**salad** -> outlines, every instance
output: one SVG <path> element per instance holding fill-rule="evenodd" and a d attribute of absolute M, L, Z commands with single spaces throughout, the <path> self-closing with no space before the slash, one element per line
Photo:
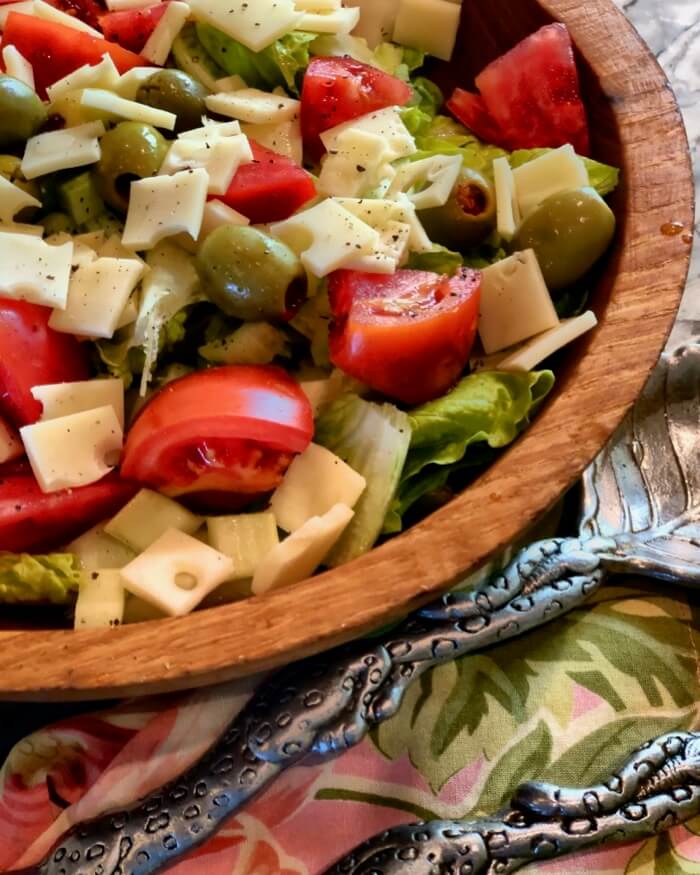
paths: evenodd
<path fill-rule="evenodd" d="M 445 95 L 429 77 L 430 57 L 449 60 L 456 42 L 461 7 L 448 0 L 257 0 L 0 0 L 2 72 L 0 83 L 0 599 L 5 605 L 50 603 L 69 612 L 77 629 L 169 616 L 295 584 L 321 569 L 349 562 L 448 500 L 524 430 L 554 384 L 550 356 L 597 324 L 586 303 L 592 270 L 613 239 L 616 220 L 604 197 L 616 187 L 619 171 L 589 158 L 589 131 L 569 33 L 563 24 L 547 25 L 483 69 L 473 90 Z"/>

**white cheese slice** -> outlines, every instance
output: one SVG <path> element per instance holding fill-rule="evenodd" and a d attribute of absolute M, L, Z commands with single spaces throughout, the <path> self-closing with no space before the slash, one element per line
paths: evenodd
<path fill-rule="evenodd" d="M 126 120 L 141 122 L 157 127 L 173 131 L 178 117 L 173 113 L 159 109 L 124 98 L 110 91 L 103 89 L 87 88 L 82 91 L 80 104 L 84 107 L 109 113 Z"/>
<path fill-rule="evenodd" d="M 129 204 L 122 242 L 126 246 L 137 250 L 152 249 L 162 239 L 180 233 L 186 233 L 195 241 L 199 236 L 207 194 L 209 179 L 207 172 L 200 168 L 180 172 L 172 175 L 147 178 L 132 182 Z"/>
<path fill-rule="evenodd" d="M 11 182 L 3 176 L 0 176 L 0 219 L 4 223 L 12 223 L 14 217 L 18 212 L 27 207 L 41 207 L 41 202 L 25 191 Z"/>
<path fill-rule="evenodd" d="M 0 7 L 0 30 L 4 29 L 7 17 L 12 12 L 17 12 L 30 16 L 34 14 L 34 5 L 33 0 L 19 0 L 21 2 L 9 3 Z"/>
<path fill-rule="evenodd" d="M 202 525 L 205 519 L 192 513 L 176 501 L 152 490 L 142 488 L 105 526 L 105 533 L 124 543 L 138 553 L 144 551 L 169 530 L 173 529 L 192 536 Z"/>
<path fill-rule="evenodd" d="M 143 83 L 147 81 L 150 77 L 159 71 L 159 67 L 139 66 L 131 69 L 120 76 L 118 81 L 112 89 L 116 94 L 125 99 L 134 101 L 139 89 Z"/>
<path fill-rule="evenodd" d="M 291 120 L 300 114 L 300 101 L 284 96 L 269 93 L 253 88 L 244 88 L 238 90 L 209 95 L 205 97 L 205 106 L 212 112 L 246 122 L 254 124 L 275 124 Z"/>
<path fill-rule="evenodd" d="M 137 292 L 130 297 L 130 298 L 119 317 L 116 328 L 117 331 L 125 326 L 133 324 L 137 317 L 138 313 Z"/>
<path fill-rule="evenodd" d="M 337 504 L 322 517 L 313 517 L 277 546 L 273 548 L 258 566 L 253 577 L 252 586 L 252 594 L 259 595 L 270 590 L 295 584 L 310 576 L 323 561 L 340 537 L 355 513 L 347 505 Z"/>
<path fill-rule="evenodd" d="M 238 121 L 219 122 L 204 118 L 202 127 L 192 129 L 178 135 L 178 139 L 185 140 L 195 140 L 209 143 L 211 146 L 221 138 L 239 135 L 243 132 Z"/>
<path fill-rule="evenodd" d="M 67 303 L 64 309 L 54 310 L 49 320 L 49 325 L 53 330 L 87 337 L 108 339 L 112 337 L 129 298 L 143 275 L 144 265 L 136 260 L 101 257 L 80 266 L 71 276 Z"/>
<path fill-rule="evenodd" d="M 22 82 L 34 91 L 35 83 L 33 69 L 32 65 L 29 63 L 14 45 L 8 45 L 2 48 L 2 56 L 5 67 L 6 74 Z"/>
<path fill-rule="evenodd" d="M 154 5 L 161 0 L 106 0 L 107 8 L 111 11 L 121 11 L 129 9 L 139 9 Z"/>
<path fill-rule="evenodd" d="M 386 230 L 390 222 L 396 222 L 408 225 L 411 230 L 409 238 L 409 250 L 420 253 L 433 250 L 433 245 L 418 218 L 415 207 L 405 194 L 401 193 L 391 199 L 369 198 L 354 199 L 350 198 L 335 198 L 336 203 L 340 205 L 378 231 Z"/>
<path fill-rule="evenodd" d="M 374 49 L 380 44 L 392 40 L 394 25 L 399 6 L 400 0 L 345 0 L 345 6 L 360 8 L 360 21 L 353 31 L 356 36 L 366 39 L 370 49 Z"/>
<path fill-rule="evenodd" d="M 112 406 L 98 408 L 22 427 L 20 432 L 32 470 L 42 491 L 48 493 L 68 488 L 83 486 L 100 480 L 117 464 L 122 446 L 122 429 Z"/>
<path fill-rule="evenodd" d="M 0 236 L 4 233 L 25 234 L 41 238 L 44 230 L 41 225 L 33 225 L 24 223 L 8 222 L 0 222 Z"/>
<path fill-rule="evenodd" d="M 396 171 L 390 166 L 391 150 L 385 137 L 359 129 L 350 128 L 338 136 L 334 149 L 323 158 L 321 171 L 318 180 L 318 191 L 328 196 L 350 197 L 357 198 L 377 187 L 387 177 L 390 185 Z"/>
<path fill-rule="evenodd" d="M 525 217 L 543 201 L 548 197 L 561 192 L 588 186 L 589 178 L 584 162 L 575 152 L 572 145 L 567 144 L 528 162 L 513 170 L 515 189 L 521 214 Z"/>
<path fill-rule="evenodd" d="M 66 552 L 71 553 L 77 556 L 83 569 L 90 571 L 105 569 L 119 569 L 135 558 L 136 553 L 125 545 L 108 535 L 104 531 L 104 524 L 99 524 L 89 530 L 66 546 Z"/>
<path fill-rule="evenodd" d="M 213 143 L 203 140 L 180 138 L 174 142 L 167 153 L 160 170 L 160 174 L 172 174 L 186 169 L 201 168 L 206 170 L 209 177 L 208 190 L 210 194 L 225 194 L 239 167 L 253 160 L 253 154 L 246 136 L 242 134 L 217 138 Z"/>
<path fill-rule="evenodd" d="M 338 148 L 338 139 L 351 129 L 356 130 L 382 137 L 386 140 L 388 153 L 387 160 L 393 161 L 403 157 L 407 157 L 417 151 L 414 139 L 402 121 L 399 107 L 393 106 L 356 118 L 332 128 L 321 134 L 321 139 L 327 151 L 332 152 Z"/>
<path fill-rule="evenodd" d="M 291 120 L 277 124 L 243 124 L 241 127 L 244 134 L 261 145 L 279 154 L 286 156 L 301 166 L 303 159 L 303 146 L 300 117 Z"/>
<path fill-rule="evenodd" d="M 105 132 L 104 124 L 99 120 L 77 126 L 36 135 L 27 141 L 21 165 L 22 172 L 26 179 L 31 179 L 61 170 L 88 165 L 99 161 L 101 153 L 99 139 Z"/>
<path fill-rule="evenodd" d="M 215 81 L 215 93 L 228 92 L 236 91 L 247 88 L 247 85 L 240 75 L 236 74 L 235 75 L 224 77 Z"/>
<path fill-rule="evenodd" d="M 75 16 L 70 15 L 51 5 L 43 0 L 34 0 L 33 7 L 33 13 L 35 17 L 60 24 L 89 34 L 94 37 L 101 39 L 103 36 L 101 32 L 90 26 Z"/>
<path fill-rule="evenodd" d="M 250 224 L 250 220 L 246 217 L 229 207 L 223 201 L 213 198 L 205 204 L 202 222 L 199 235 L 195 242 L 187 235 L 182 234 L 172 239 L 178 246 L 195 255 L 199 245 L 213 230 L 223 225 L 246 226 Z"/>
<path fill-rule="evenodd" d="M 124 385 L 122 380 L 117 378 L 103 378 L 83 381 L 34 386 L 31 390 L 32 397 L 43 405 L 41 421 L 49 420 L 110 405 L 114 410 L 120 426 L 124 427 Z"/>
<path fill-rule="evenodd" d="M 281 483 L 272 496 L 270 504 L 278 525 L 284 531 L 293 532 L 301 528 L 310 518 L 323 516 L 339 503 L 353 509 L 366 487 L 366 480 L 327 448 L 312 443 L 307 449 L 293 460 Z"/>
<path fill-rule="evenodd" d="M 349 260 L 360 255 L 372 255 L 380 241 L 378 233 L 366 223 L 355 216 L 333 199 L 327 199 L 315 206 L 270 227 L 271 233 L 291 247 L 301 258 L 303 265 L 315 276 L 321 278 L 346 265 Z"/>
<path fill-rule="evenodd" d="M 493 168 L 496 198 L 497 214 L 497 231 L 505 240 L 510 241 L 514 237 L 521 222 L 520 208 L 516 194 L 513 172 L 506 157 L 501 157 L 493 160 Z"/>
<path fill-rule="evenodd" d="M 534 251 L 530 249 L 517 253 L 484 269 L 482 273 L 479 326 L 479 333 L 486 355 L 509 347 L 542 332 L 559 325 L 559 320 Z"/>
<path fill-rule="evenodd" d="M 46 242 L 54 245 L 58 245 L 72 242 L 73 246 L 73 251 L 71 259 L 71 265 L 73 269 L 92 262 L 97 259 L 97 252 L 95 247 L 85 239 L 89 235 L 80 235 L 74 236 L 66 232 L 59 232 L 46 238 Z"/>
<path fill-rule="evenodd" d="M 532 338 L 523 345 L 499 361 L 497 366 L 499 370 L 507 370 L 530 371 L 537 367 L 541 362 L 597 325 L 597 319 L 593 311 L 587 311 L 577 317 L 563 320 L 556 326 Z"/>
<path fill-rule="evenodd" d="M 74 625 L 75 630 L 118 627 L 123 622 L 125 603 L 125 590 L 119 569 L 102 569 L 83 573 L 75 608 Z"/>
<path fill-rule="evenodd" d="M 170 616 L 182 616 L 191 612 L 204 598 L 221 584 L 232 577 L 234 572 L 233 560 L 195 538 L 175 529 L 170 529 L 121 571 L 127 590 Z"/>
<path fill-rule="evenodd" d="M 118 234 L 112 234 L 94 247 L 97 255 L 101 257 L 108 257 L 122 259 L 130 259 L 135 260 L 144 266 L 144 272 L 148 272 L 148 268 L 143 260 L 134 251 L 127 248 L 123 245 L 121 236 Z M 79 242 L 81 237 L 74 237 L 74 242 Z"/>
<path fill-rule="evenodd" d="M 188 4 L 179 0 L 170 0 L 165 12 L 156 25 L 140 54 L 147 60 L 156 65 L 161 65 L 165 64 L 174 42 L 188 18 L 190 10 Z"/>
<path fill-rule="evenodd" d="M 24 454 L 24 448 L 18 432 L 2 419 L 0 417 L 0 465 L 18 458 Z"/>
<path fill-rule="evenodd" d="M 55 101 L 71 91 L 88 87 L 100 88 L 112 90 L 116 87 L 120 79 L 120 74 L 109 54 L 104 54 L 101 61 L 94 65 L 85 64 L 46 88 L 49 101 Z"/>
<path fill-rule="evenodd" d="M 442 206 L 446 203 L 459 177 L 462 166 L 462 157 L 458 155 L 436 155 L 413 162 L 406 162 L 395 171 L 395 177 L 388 190 L 388 197 L 403 191 L 417 210 Z"/>
<path fill-rule="evenodd" d="M 302 19 L 303 13 L 295 11 L 293 0 L 191 0 L 190 6 L 193 15 L 196 19 L 208 22 L 243 44 L 254 52 L 260 52 L 279 38 L 296 27 Z"/>
<path fill-rule="evenodd" d="M 296 29 L 313 33 L 350 34 L 360 21 L 360 9 L 349 7 L 347 8 L 338 8 L 332 11 L 323 12 L 313 11 L 306 12 L 296 26 Z"/>
<path fill-rule="evenodd" d="M 2 232 L 0 236 L 0 296 L 17 300 L 25 300 L 38 304 L 51 307 L 65 307 L 67 301 L 73 249 L 73 244 L 69 242 L 58 246 L 52 246 L 38 237 L 26 234 L 8 233 Z"/>
<path fill-rule="evenodd" d="M 400 0 L 393 31 L 393 42 L 420 50 L 446 61 L 450 61 L 455 46 L 460 20 L 460 5 L 449 0 Z"/>
<path fill-rule="evenodd" d="M 294 0 L 295 6 L 298 11 L 307 12 L 313 12 L 317 13 L 332 12 L 342 7 L 342 0 Z"/>

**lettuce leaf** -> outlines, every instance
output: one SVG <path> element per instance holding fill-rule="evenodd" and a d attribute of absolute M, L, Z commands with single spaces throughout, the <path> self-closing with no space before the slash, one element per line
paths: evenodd
<path fill-rule="evenodd" d="M 430 271 L 441 274 L 453 276 L 464 263 L 462 255 L 436 243 L 432 250 L 420 253 L 412 252 L 406 265 L 407 269 Z"/>
<path fill-rule="evenodd" d="M 602 196 L 609 194 L 616 188 L 619 182 L 620 170 L 614 167 L 587 157 L 582 157 L 589 176 L 590 185 Z M 545 148 L 540 149 L 518 150 L 512 153 L 509 157 L 510 166 L 515 168 L 552 150 Z"/>
<path fill-rule="evenodd" d="M 57 605 L 71 604 L 79 586 L 81 576 L 80 563 L 76 556 L 66 553 L 39 555 L 0 553 L 0 604 L 22 604 L 49 603 Z"/>
<path fill-rule="evenodd" d="M 509 154 L 499 147 L 483 143 L 459 123 L 444 115 L 437 115 L 427 124 L 424 117 L 430 114 L 425 110 L 426 103 L 417 109 L 424 115 L 408 116 L 418 151 L 408 159 L 413 161 L 439 154 L 448 155 L 461 154 L 464 165 L 481 173 L 488 179 L 493 179 L 492 163 L 495 158 L 506 156 Z M 411 111 L 404 111 L 404 116 Z"/>

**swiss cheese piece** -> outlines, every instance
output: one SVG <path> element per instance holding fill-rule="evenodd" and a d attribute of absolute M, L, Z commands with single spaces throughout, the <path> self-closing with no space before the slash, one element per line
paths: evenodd
<path fill-rule="evenodd" d="M 32 470 L 42 491 L 47 493 L 87 485 L 101 479 L 117 464 L 122 445 L 122 429 L 112 405 L 40 422 L 20 428 L 20 432 Z"/>
<path fill-rule="evenodd" d="M 104 123 L 97 121 L 36 135 L 27 141 L 21 165 L 22 172 L 26 179 L 31 179 L 61 170 L 74 168 L 96 163 L 101 157 L 99 138 L 105 133 Z"/>
<path fill-rule="evenodd" d="M 129 9 L 139 9 L 154 5 L 161 0 L 106 0 L 107 8 L 111 11 L 121 11 Z"/>
<path fill-rule="evenodd" d="M 0 240 L 3 233 L 26 234 L 41 238 L 44 230 L 42 226 L 23 223 L 9 222 L 0 222 Z"/>
<path fill-rule="evenodd" d="M 497 366 L 499 370 L 514 370 L 531 371 L 547 358 L 597 325 L 597 318 L 591 310 L 573 318 L 562 320 L 560 324 L 532 338 L 523 345 L 499 361 Z"/>
<path fill-rule="evenodd" d="M 49 101 L 55 101 L 71 91 L 88 87 L 108 89 L 115 89 L 120 79 L 120 74 L 109 54 L 104 54 L 101 61 L 94 65 L 85 64 L 46 88 Z"/>
<path fill-rule="evenodd" d="M 360 18 L 360 9 L 350 7 L 348 8 L 338 8 L 334 10 L 321 12 L 317 11 L 305 12 L 302 18 L 297 25 L 297 29 L 314 33 L 348 34 L 358 25 Z"/>
<path fill-rule="evenodd" d="M 107 534 L 122 542 L 138 553 L 144 551 L 169 530 L 172 529 L 192 535 L 203 525 L 204 519 L 192 513 L 177 502 L 157 492 L 147 489 L 142 489 L 106 524 L 104 529 Z"/>
<path fill-rule="evenodd" d="M 71 276 L 66 308 L 54 311 L 49 320 L 49 326 L 56 331 L 91 337 L 108 339 L 112 337 L 131 294 L 143 275 L 144 265 L 137 260 L 102 257 L 80 266 Z"/>
<path fill-rule="evenodd" d="M 405 194 L 417 210 L 442 206 L 447 202 L 460 174 L 463 158 L 459 155 L 436 155 L 413 162 L 407 162 L 395 171 L 395 177 L 388 191 L 389 196 L 401 192 Z"/>
<path fill-rule="evenodd" d="M 567 144 L 530 161 L 513 170 L 513 175 L 517 199 L 521 213 L 525 217 L 545 199 L 555 194 L 570 190 L 588 186 L 589 182 L 588 172 L 583 161 L 576 153 L 572 145 Z"/>
<path fill-rule="evenodd" d="M 139 88 L 153 75 L 159 71 L 159 67 L 143 66 L 139 66 L 131 69 L 120 76 L 118 81 L 112 89 L 117 94 L 121 97 L 132 101 L 136 98 Z"/>
<path fill-rule="evenodd" d="M 222 201 L 215 199 L 208 200 L 205 205 L 200 232 L 196 242 L 187 235 L 179 235 L 173 241 L 192 254 L 196 254 L 200 242 L 204 241 L 211 232 L 222 225 L 231 225 L 246 226 L 250 224 L 250 220 L 245 216 L 231 208 Z"/>
<path fill-rule="evenodd" d="M 82 92 L 80 104 L 84 107 L 109 113 L 127 120 L 139 122 L 172 131 L 175 127 L 177 119 L 175 114 L 167 111 L 129 100 L 105 89 L 85 88 Z"/>
<path fill-rule="evenodd" d="M 352 0 L 345 0 L 345 6 L 356 7 L 360 10 L 360 17 L 358 25 L 354 28 L 354 34 L 366 40 L 370 49 L 374 49 L 380 44 L 392 40 L 394 25 L 399 6 L 400 0 Z"/>
<path fill-rule="evenodd" d="M 75 608 L 74 621 L 74 629 L 114 628 L 121 625 L 124 616 L 125 600 L 125 591 L 119 569 L 102 569 L 83 573 Z"/>
<path fill-rule="evenodd" d="M 350 128 L 338 136 L 333 150 L 324 157 L 318 181 L 318 190 L 328 196 L 342 196 L 356 198 L 376 188 L 385 178 L 389 185 L 396 174 L 390 163 L 391 150 L 385 137 L 359 129 Z"/>
<path fill-rule="evenodd" d="M 232 559 L 217 551 L 195 538 L 175 529 L 170 529 L 125 567 L 121 571 L 127 590 L 170 616 L 182 616 L 191 612 L 204 598 L 221 584 L 233 576 L 234 568 Z"/>
<path fill-rule="evenodd" d="M 384 138 L 387 145 L 387 161 L 393 161 L 403 157 L 407 157 L 417 151 L 414 139 L 402 121 L 399 107 L 392 106 L 359 117 L 334 127 L 321 134 L 321 139 L 327 151 L 332 152 L 338 148 L 338 140 L 350 130 L 357 130 Z"/>
<path fill-rule="evenodd" d="M 139 250 L 152 248 L 163 238 L 185 232 L 195 241 L 199 236 L 207 195 L 209 180 L 207 172 L 200 168 L 176 173 L 170 176 L 157 176 L 132 182 L 127 216 L 122 241 L 125 246 Z"/>
<path fill-rule="evenodd" d="M 15 216 L 18 212 L 27 207 L 41 207 L 41 202 L 25 191 L 11 182 L 3 176 L 0 176 L 0 220 L 4 223 L 12 223 Z"/>
<path fill-rule="evenodd" d="M 191 0 L 190 6 L 193 16 L 197 19 L 208 22 L 256 53 L 261 51 L 283 35 L 297 27 L 304 14 L 295 9 L 293 0 Z"/>
<path fill-rule="evenodd" d="M 299 117 L 291 120 L 277 124 L 243 124 L 241 128 L 244 134 L 266 148 L 290 158 L 301 166 L 303 159 L 303 144 L 301 130 L 301 123 Z"/>
<path fill-rule="evenodd" d="M 419 253 L 433 250 L 433 245 L 418 218 L 415 207 L 404 193 L 396 194 L 392 199 L 368 198 L 353 199 L 349 198 L 335 198 L 337 203 L 371 226 L 379 231 L 386 230 L 391 222 L 398 222 L 410 226 L 409 245 L 410 250 Z"/>
<path fill-rule="evenodd" d="M 234 75 L 221 78 L 215 81 L 215 93 L 228 92 L 236 91 L 247 88 L 247 85 L 240 75 L 234 73 Z"/>
<path fill-rule="evenodd" d="M 179 138 L 171 146 L 160 169 L 160 174 L 170 174 L 183 170 L 198 168 L 204 168 L 209 176 L 208 188 L 209 194 L 225 194 L 239 167 L 253 160 L 253 154 L 246 135 L 241 134 L 216 138 L 213 143 L 206 140 L 199 140 L 192 138 Z"/>
<path fill-rule="evenodd" d="M 460 21 L 460 5 L 449 0 L 400 0 L 393 31 L 393 42 L 418 49 L 446 61 L 450 61 L 454 49 Z"/>
<path fill-rule="evenodd" d="M 239 122 L 234 120 L 225 122 L 213 121 L 203 117 L 203 126 L 179 134 L 177 139 L 186 140 L 194 140 L 206 142 L 212 145 L 221 138 L 226 137 L 232 137 L 241 134 L 242 130 Z"/>
<path fill-rule="evenodd" d="M 478 328 L 483 347 L 487 355 L 499 351 L 559 325 L 559 320 L 534 251 L 529 249 L 517 253 L 484 269 L 482 275 L 479 324 Z"/>
<path fill-rule="evenodd" d="M 155 65 L 163 65 L 167 59 L 174 41 L 187 20 L 190 10 L 188 4 L 179 0 L 170 0 L 165 12 L 150 35 L 140 55 Z"/>
<path fill-rule="evenodd" d="M 74 382 L 69 382 L 36 386 L 31 389 L 31 395 L 43 406 L 41 422 L 110 405 L 114 410 L 120 426 L 124 427 L 124 385 L 122 380 L 117 378 L 106 378 Z"/>
<path fill-rule="evenodd" d="M 521 222 L 520 208 L 516 194 L 513 172 L 506 157 L 501 157 L 493 160 L 493 168 L 496 198 L 497 214 L 497 232 L 505 239 L 509 241 L 514 237 Z"/>
<path fill-rule="evenodd" d="M 22 82 L 34 91 L 35 83 L 33 69 L 32 65 L 29 63 L 14 45 L 5 45 L 2 50 L 2 56 L 6 74 Z"/>
<path fill-rule="evenodd" d="M 300 101 L 285 96 L 269 93 L 253 88 L 243 88 L 237 90 L 212 94 L 205 97 L 205 104 L 210 111 L 222 115 L 253 124 L 275 124 L 291 120 L 298 116 L 300 111 Z"/>
<path fill-rule="evenodd" d="M 4 420 L 0 418 L 0 464 L 3 464 L 14 459 L 21 457 L 24 453 L 24 448 L 18 433 L 8 424 Z"/>
<path fill-rule="evenodd" d="M 73 244 L 69 242 L 62 245 L 52 246 L 38 237 L 26 234 L 1 232 L 0 237 L 0 296 L 17 300 L 25 300 L 38 304 L 51 307 L 65 307 L 67 302 L 73 250 Z"/>
<path fill-rule="evenodd" d="M 293 460 L 280 485 L 273 494 L 270 504 L 278 525 L 283 531 L 294 532 L 301 528 L 310 518 L 323 516 L 339 503 L 353 509 L 366 487 L 366 479 L 326 448 L 313 443 Z"/>
<path fill-rule="evenodd" d="M 70 15 L 51 5 L 43 0 L 34 0 L 33 7 L 33 13 L 35 17 L 50 21 L 87 33 L 96 38 L 102 39 L 102 33 L 84 22 L 76 16 Z"/>
<path fill-rule="evenodd" d="M 346 505 L 337 504 L 322 517 L 313 517 L 277 546 L 273 548 L 258 566 L 253 577 L 252 586 L 252 594 L 259 595 L 270 590 L 295 584 L 310 576 L 323 561 L 340 537 L 353 517 L 354 512 Z"/>

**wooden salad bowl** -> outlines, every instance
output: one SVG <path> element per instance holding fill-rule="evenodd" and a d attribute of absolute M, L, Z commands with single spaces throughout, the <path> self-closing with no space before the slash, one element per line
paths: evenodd
<path fill-rule="evenodd" d="M 607 440 L 641 390 L 668 337 L 683 290 L 690 255 L 689 234 L 665 235 L 661 227 L 676 222 L 690 231 L 693 219 L 693 186 L 687 142 L 681 117 L 667 80 L 646 46 L 610 0 L 464 0 L 462 27 L 452 63 L 436 65 L 430 74 L 445 87 L 473 85 L 473 77 L 490 61 L 542 25 L 557 19 L 567 24 L 578 49 L 584 97 L 589 111 L 594 157 L 622 168 L 622 183 L 612 200 L 619 226 L 615 245 L 591 299 L 600 327 L 562 354 L 557 370 L 557 386 L 531 428 L 459 497 L 408 531 L 352 563 L 285 590 L 196 613 L 185 618 L 153 621 L 105 631 L 78 631 L 6 623 L 0 633 L 0 696 L 9 699 L 82 699 L 168 691 L 252 674 L 327 648 L 393 621 L 465 578 L 529 528 L 571 486 Z"/>

